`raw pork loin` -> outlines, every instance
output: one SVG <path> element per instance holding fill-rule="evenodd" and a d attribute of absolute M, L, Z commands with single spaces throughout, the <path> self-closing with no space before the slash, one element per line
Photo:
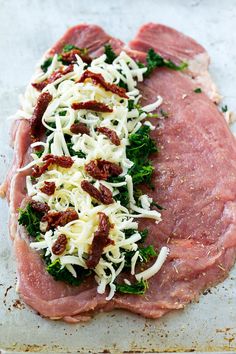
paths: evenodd
<path fill-rule="evenodd" d="M 217 101 L 219 97 L 207 72 L 208 56 L 204 48 L 190 38 L 166 26 L 154 24 L 147 24 L 140 29 L 135 39 L 126 46 L 119 40 L 110 37 L 100 27 L 89 25 L 79 25 L 68 30 L 46 55 L 56 53 L 68 42 L 79 47 L 87 47 L 92 57 L 102 54 L 104 44 L 110 43 L 117 53 L 123 48 L 134 58 L 144 61 L 147 50 L 151 47 L 163 56 L 178 63 L 184 59 L 190 63 L 188 71 L 183 73 L 163 68 L 157 69 L 140 87 L 145 105 L 151 102 L 160 94 L 163 98 L 161 109 L 168 114 L 168 118 L 160 121 L 155 120 L 156 128 L 152 134 L 161 150 L 153 162 L 156 168 L 153 180 L 155 191 L 147 192 L 165 208 L 161 215 L 163 220 L 158 226 L 150 220 L 140 220 L 141 227 L 149 228 L 148 243 L 158 247 L 168 244 L 170 255 L 159 273 L 150 279 L 148 292 L 143 296 L 116 294 L 111 301 L 106 301 L 107 294 L 101 295 L 97 293 L 95 281 L 91 278 L 79 287 L 74 287 L 54 280 L 45 270 L 44 265 L 39 255 L 29 247 L 24 229 L 17 224 L 18 209 L 25 197 L 25 173 L 17 173 L 17 168 L 22 167 L 29 158 L 29 125 L 23 120 L 15 123 L 13 134 L 15 156 L 13 166 L 3 187 L 10 202 L 11 227 L 10 231 L 17 259 L 19 280 L 19 292 L 24 301 L 44 316 L 72 322 L 87 320 L 97 311 L 109 311 L 115 308 L 123 308 L 150 318 L 158 318 L 171 310 L 180 309 L 192 300 L 196 300 L 203 290 L 223 280 L 235 262 L 236 248 L 236 143 L 223 117 L 212 100 Z M 199 86 L 203 89 L 201 94 L 194 91 Z"/>

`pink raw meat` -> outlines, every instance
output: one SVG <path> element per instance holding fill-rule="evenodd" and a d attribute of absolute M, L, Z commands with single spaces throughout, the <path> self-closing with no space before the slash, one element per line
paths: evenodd
<path fill-rule="evenodd" d="M 56 281 L 46 272 L 40 256 L 30 248 L 26 240 L 24 228 L 17 226 L 17 209 L 25 196 L 24 187 L 25 173 L 16 173 L 16 168 L 20 167 L 28 158 L 27 129 L 22 130 L 23 120 L 18 127 L 15 140 L 15 164 L 10 175 L 13 176 L 10 189 L 11 211 L 12 235 L 18 264 L 19 290 L 23 300 L 45 317 L 61 318 L 69 322 L 87 321 L 97 310 L 109 311 L 115 308 L 123 308 L 150 318 L 157 318 L 173 309 L 183 308 L 189 302 L 196 299 L 204 289 L 223 280 L 234 263 L 236 252 L 236 148 L 235 141 L 221 114 L 205 93 L 195 93 L 196 84 L 189 75 L 163 68 L 156 70 L 140 87 L 143 97 L 143 103 L 147 104 L 154 101 L 157 95 L 161 95 L 164 101 L 161 108 L 168 113 L 168 119 L 152 121 L 157 127 L 152 133 L 160 149 L 160 153 L 152 160 L 156 168 L 153 180 L 155 191 L 146 191 L 166 209 L 162 213 L 163 221 L 158 225 L 149 220 L 141 220 L 140 228 L 148 227 L 149 231 L 147 243 L 152 244 L 157 248 L 167 244 L 171 251 L 168 259 L 159 273 L 150 279 L 148 292 L 143 296 L 118 294 L 110 301 L 105 300 L 106 294 L 99 295 L 96 290 L 96 284 L 92 277 L 78 288 Z M 206 51 L 193 40 L 166 26 L 149 24 L 141 28 L 136 38 L 130 44 L 129 54 L 142 61 L 148 48 L 153 47 L 165 57 L 179 62 L 183 59 L 193 60 L 201 54 L 206 57 Z M 124 46 L 121 41 L 113 39 L 97 26 L 80 25 L 70 29 L 52 49 L 51 53 L 61 49 L 64 44 L 68 43 L 90 48 L 95 56 L 100 54 L 105 43 L 110 42 L 118 51 Z M 202 75 L 200 68 L 196 76 Z"/>

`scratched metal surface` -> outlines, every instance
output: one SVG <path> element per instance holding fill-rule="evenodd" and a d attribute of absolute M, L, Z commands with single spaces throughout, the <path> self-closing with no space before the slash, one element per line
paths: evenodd
<path fill-rule="evenodd" d="M 236 73 L 236 31 L 234 30 L 236 18 L 236 0 L 226 0 L 223 5 L 214 0 L 204 1 L 193 0 L 189 1 L 173 0 L 164 1 L 118 0 L 114 1 L 70 0 L 65 1 L 47 0 L 0 0 L 0 105 L 1 109 L 0 130 L 0 183 L 3 179 L 10 163 L 12 153 L 8 145 L 8 134 L 9 124 L 5 119 L 16 111 L 18 104 L 18 95 L 22 92 L 33 71 L 35 64 L 46 49 L 52 45 L 63 33 L 67 28 L 80 22 L 96 23 L 102 26 L 111 34 L 127 41 L 133 37 L 141 24 L 150 21 L 168 24 L 192 36 L 207 48 L 212 58 L 211 70 L 216 82 L 225 96 L 224 102 L 232 109 L 236 111 L 236 95 L 235 91 Z M 106 350 L 116 354 L 126 351 L 157 352 L 177 352 L 199 351 L 203 353 L 208 351 L 221 352 L 236 351 L 236 290 L 235 285 L 236 269 L 233 270 L 227 280 L 200 298 L 199 303 L 189 305 L 185 310 L 170 314 L 157 321 L 149 320 L 121 311 L 98 315 L 95 319 L 86 324 L 68 325 L 43 319 L 21 303 L 15 290 L 16 280 L 15 263 L 8 234 L 8 209 L 5 201 L 1 201 L 0 227 L 0 347 L 4 351 L 18 353 L 23 352 L 97 353 Z"/>

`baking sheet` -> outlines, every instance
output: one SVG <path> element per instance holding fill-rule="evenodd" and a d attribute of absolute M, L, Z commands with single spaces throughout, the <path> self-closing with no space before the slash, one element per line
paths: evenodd
<path fill-rule="evenodd" d="M 1 109 L 0 132 L 0 181 L 2 181 L 10 163 L 12 153 L 8 145 L 8 133 L 9 123 L 5 119 L 15 112 L 18 106 L 18 95 L 23 92 L 24 88 L 32 74 L 34 66 L 43 53 L 61 36 L 68 27 L 83 22 L 99 24 L 112 35 L 127 41 L 133 37 L 141 24 L 149 21 L 165 23 L 192 36 L 207 48 L 212 58 L 211 70 L 220 90 L 225 96 L 224 103 L 232 110 L 236 111 L 236 95 L 235 91 L 236 75 L 236 32 L 234 28 L 236 21 L 236 0 L 225 0 L 222 6 L 219 1 L 201 1 L 197 0 L 185 1 L 118 0 L 114 1 L 70 0 L 30 0 L 0 0 L 0 105 Z M 123 311 L 118 311 L 107 314 L 100 314 L 87 324 L 70 325 L 43 319 L 21 302 L 15 292 L 16 278 L 14 255 L 12 256 L 7 223 L 8 211 L 6 201 L 1 201 L 0 211 L 0 347 L 4 351 L 17 353 L 24 352 L 96 353 L 109 351 L 113 353 L 130 352 L 189 352 L 194 351 L 205 352 L 209 351 L 218 352 L 236 351 L 236 289 L 235 285 L 236 267 L 230 274 L 229 278 L 223 283 L 201 296 L 199 303 L 189 305 L 185 310 L 170 314 L 159 320 L 148 320 Z"/>

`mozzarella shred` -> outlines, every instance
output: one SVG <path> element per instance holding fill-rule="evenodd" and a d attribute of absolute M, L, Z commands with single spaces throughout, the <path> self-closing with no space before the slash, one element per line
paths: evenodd
<path fill-rule="evenodd" d="M 143 122 L 150 112 L 158 108 L 162 103 L 162 98 L 158 95 L 156 101 L 144 107 L 129 109 L 129 100 L 132 100 L 134 105 L 138 105 L 141 95 L 136 83 L 143 81 L 147 67 L 140 68 L 135 61 L 122 51 L 111 64 L 106 63 L 106 54 L 92 60 L 89 69 L 80 56 L 76 54 L 76 61 L 73 65 L 73 70 L 52 82 L 48 80 L 55 71 L 66 68 L 55 54 L 46 72 L 38 69 L 33 79 L 34 83 L 49 82 L 41 92 L 49 92 L 53 98 L 42 117 L 42 123 L 47 131 L 46 140 L 31 144 L 32 149 L 42 149 L 41 153 L 31 153 L 32 161 L 17 171 L 22 172 L 28 170 L 36 165 L 43 166 L 45 157 L 48 153 L 59 156 L 70 156 L 74 162 L 71 167 L 65 168 L 53 163 L 39 177 L 32 179 L 30 175 L 26 176 L 26 186 L 28 195 L 36 202 L 47 203 L 51 211 L 58 212 L 65 212 L 68 208 L 72 208 L 78 213 L 78 219 L 56 227 L 52 230 L 47 230 L 47 223 L 40 222 L 40 239 L 30 244 L 33 249 L 44 251 L 46 256 L 53 262 L 59 260 L 62 269 L 65 268 L 73 277 L 77 277 L 76 267 L 88 268 L 86 263 L 95 234 L 99 227 L 99 213 L 104 213 L 109 218 L 109 222 L 112 226 L 109 231 L 109 238 L 112 242 L 103 249 L 99 262 L 93 270 L 97 284 L 97 293 L 102 294 L 107 293 L 106 300 L 111 300 L 116 292 L 116 279 L 124 268 L 126 263 L 125 256 L 127 252 L 134 252 L 131 261 L 130 272 L 138 281 L 148 279 L 159 271 L 168 254 L 168 249 L 163 247 L 153 266 L 139 274 L 135 274 L 136 263 L 143 260 L 139 252 L 138 242 L 142 239 L 138 227 L 137 218 L 150 218 L 159 223 L 162 215 L 156 210 L 151 210 L 152 198 L 145 194 L 141 195 L 137 204 L 135 197 L 132 177 L 126 173 L 133 166 L 133 162 L 127 158 L 126 149 L 129 144 L 129 134 L 136 133 L 143 123 L 155 128 L 150 122 Z M 123 172 L 121 173 L 122 181 L 112 182 L 108 180 L 96 180 L 86 172 L 85 165 L 94 160 L 100 159 L 108 161 L 121 167 Z M 16 119 L 30 119 L 40 93 L 30 84 L 26 90 L 25 94 L 21 99 L 21 110 L 16 113 Z M 86 70 L 96 74 L 101 74 L 107 83 L 117 85 L 121 80 L 127 88 L 127 98 L 121 97 L 117 94 L 106 90 L 89 79 L 79 82 Z M 89 181 L 99 192 L 101 184 L 109 190 L 112 195 L 113 203 L 107 205 L 102 203 L 84 190 L 81 186 L 83 180 Z M 98 112 L 90 109 L 72 109 L 73 103 L 96 101 L 111 108 L 111 112 Z M 62 254 L 53 254 L 53 245 L 61 234 L 65 235 L 67 240 L 66 249 Z M 98 132 L 99 127 L 105 127 L 116 132 L 121 144 L 113 144 L 109 137 Z M 129 202 L 127 207 L 123 206 L 118 198 L 120 187 L 127 187 Z M 77 123 L 86 125 L 89 134 L 75 133 L 69 128 Z M 54 182 L 56 191 L 51 195 L 42 192 L 45 182 Z M 127 237 L 126 231 L 133 229 L 133 234 Z M 125 284 L 131 285 L 130 281 L 126 279 Z"/>
<path fill-rule="evenodd" d="M 169 250 L 166 246 L 162 247 L 158 256 L 154 264 L 149 268 L 140 273 L 136 274 L 135 276 L 138 281 L 145 280 L 147 280 L 153 276 L 159 271 L 166 260 L 167 257 L 169 253 Z"/>

